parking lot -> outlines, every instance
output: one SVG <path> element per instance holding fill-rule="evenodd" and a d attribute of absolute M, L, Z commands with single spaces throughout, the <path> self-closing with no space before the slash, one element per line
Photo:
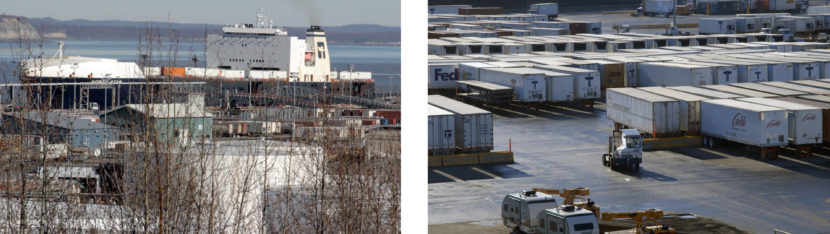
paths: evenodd
<path fill-rule="evenodd" d="M 573 107 L 543 107 L 538 110 L 519 106 L 496 107 L 483 107 L 494 113 L 494 140 L 496 150 L 507 150 L 510 138 L 517 163 L 506 165 L 490 165 L 429 168 L 429 222 L 431 232 L 447 232 L 470 231 L 496 233 L 506 232 L 501 223 L 499 209 L 502 198 L 506 194 L 537 187 L 552 188 L 588 187 L 592 191 L 590 197 L 605 211 L 630 211 L 654 208 L 676 213 L 688 213 L 713 218 L 753 233 L 769 233 L 776 229 L 794 233 L 813 233 L 830 231 L 830 150 L 818 150 L 815 157 L 801 159 L 785 149 L 780 159 L 773 161 L 762 160 L 752 150 L 740 145 L 725 146 L 713 149 L 695 147 L 645 152 L 640 172 L 616 172 L 602 166 L 600 157 L 605 151 L 611 124 L 605 117 L 604 106 L 600 104 L 592 112 Z M 448 224 L 465 224 L 460 226 L 453 226 Z"/>

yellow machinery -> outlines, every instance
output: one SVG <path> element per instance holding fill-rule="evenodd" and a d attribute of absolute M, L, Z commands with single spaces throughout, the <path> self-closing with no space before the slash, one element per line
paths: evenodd
<path fill-rule="evenodd" d="M 635 230 L 637 234 L 646 233 L 662 234 L 663 233 L 675 233 L 675 231 L 667 226 L 660 225 L 646 226 L 647 223 L 656 223 L 656 220 L 663 217 L 663 210 L 650 209 L 649 210 L 633 212 L 621 212 L 617 213 L 613 212 L 603 212 L 601 216 L 601 221 L 610 221 L 616 219 L 628 219 L 632 220 L 636 222 Z"/>
<path fill-rule="evenodd" d="M 591 199 L 584 198 L 590 194 L 590 189 L 582 187 L 572 189 L 558 189 L 536 188 L 531 189 L 534 191 L 552 195 L 556 194 L 565 199 L 562 201 L 562 205 L 571 205 L 585 209 L 589 210 L 593 213 L 598 217 L 600 217 L 600 208 L 594 204 L 594 202 L 589 200 Z"/>

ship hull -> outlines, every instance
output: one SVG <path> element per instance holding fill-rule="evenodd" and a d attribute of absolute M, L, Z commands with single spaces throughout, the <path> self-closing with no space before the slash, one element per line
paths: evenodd
<path fill-rule="evenodd" d="M 66 109 L 89 108 L 95 103 L 102 110 L 106 110 L 113 107 L 126 104 L 141 103 L 148 86 L 145 79 L 141 78 L 122 78 L 116 79 L 82 78 L 38 77 L 27 77 L 22 80 L 22 84 L 29 84 L 23 86 L 21 91 L 28 93 L 30 103 L 48 105 L 47 107 L 54 109 Z"/>

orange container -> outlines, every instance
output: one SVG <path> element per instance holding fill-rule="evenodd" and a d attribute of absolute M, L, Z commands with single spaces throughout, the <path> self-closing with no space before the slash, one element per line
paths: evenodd
<path fill-rule="evenodd" d="M 162 67 L 161 75 L 172 76 L 185 76 L 185 68 L 183 67 Z"/>

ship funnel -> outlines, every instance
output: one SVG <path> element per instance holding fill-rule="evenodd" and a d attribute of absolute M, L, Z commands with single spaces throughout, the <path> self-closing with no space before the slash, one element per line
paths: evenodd
<path fill-rule="evenodd" d="M 307 29 L 307 32 L 324 32 L 319 25 L 311 25 L 309 29 Z"/>

